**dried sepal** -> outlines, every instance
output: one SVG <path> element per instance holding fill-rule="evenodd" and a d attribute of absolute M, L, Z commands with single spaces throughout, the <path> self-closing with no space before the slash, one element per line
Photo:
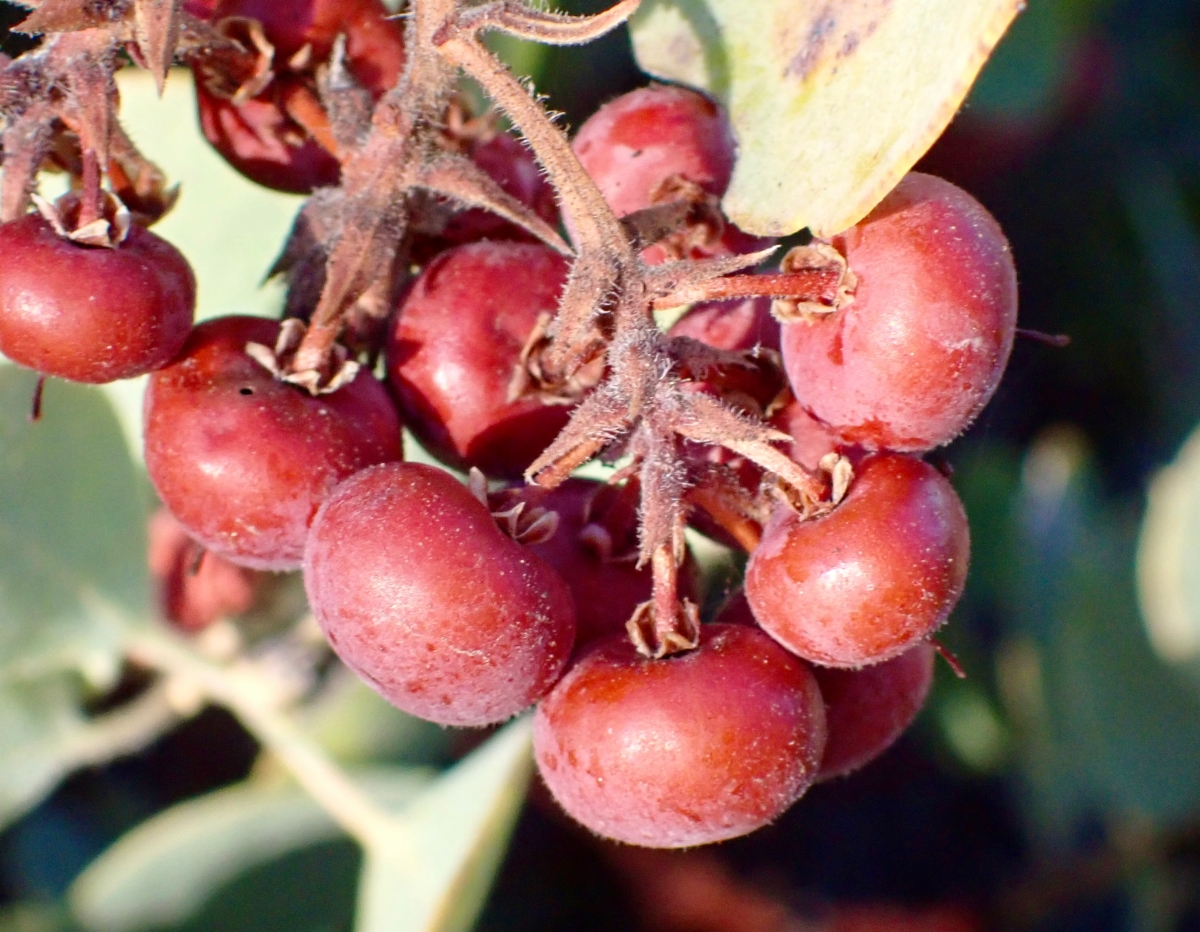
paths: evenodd
<path fill-rule="evenodd" d="M 780 323 L 791 323 L 831 313 L 851 303 L 858 279 L 849 267 L 844 256 L 828 242 L 815 239 L 810 244 L 795 247 L 785 254 L 780 263 L 780 275 L 811 276 L 822 279 L 829 283 L 822 294 L 770 295 L 776 299 L 772 302 L 771 313 Z"/>
<path fill-rule="evenodd" d="M 303 322 L 294 318 L 283 320 L 274 348 L 254 342 L 247 343 L 244 351 L 277 379 L 299 386 L 315 396 L 332 393 L 353 380 L 359 372 L 360 364 L 350 357 L 345 347 L 337 345 L 328 360 L 328 366 L 320 370 L 297 368 L 293 362 L 302 344 L 307 328 Z"/>

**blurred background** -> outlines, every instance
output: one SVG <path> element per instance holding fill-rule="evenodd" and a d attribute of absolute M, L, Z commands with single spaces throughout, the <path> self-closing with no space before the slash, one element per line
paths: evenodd
<path fill-rule="evenodd" d="M 996 215 L 1011 241 L 1020 277 L 1021 327 L 1072 337 L 1066 349 L 1019 339 L 1000 391 L 968 434 L 940 453 L 969 512 L 974 552 L 967 591 L 943 637 L 969 674 L 961 681 L 940 667 L 931 701 L 910 733 L 879 761 L 854 776 L 816 787 L 776 825 L 743 839 L 695 852 L 662 854 L 602 844 L 568 822 L 534 786 L 478 926 L 484 930 L 645 930 L 649 932 L 767 932 L 771 930 L 1186 932 L 1200 931 L 1200 433 L 1200 333 L 1200 3 L 1183 0 L 1030 0 L 947 133 L 918 167 L 968 188 Z M 73 928 L 58 903 L 80 871 L 126 830 L 167 807 L 242 779 L 255 762 L 256 743 L 224 712 L 206 711 L 138 754 L 77 773 L 0 835 L 0 931 L 43 932 Z M 350 843 L 332 840 L 256 867 L 223 887 L 179 929 L 307 931 L 349 929 L 359 857 Z M 194 221 L 213 201 L 189 206 L 186 183 L 179 213 L 161 227 L 200 268 L 202 310 L 269 310 L 280 294 L 254 291 L 297 204 L 275 195 L 260 204 L 241 188 L 229 201 L 266 231 L 258 244 L 232 250 Z M 643 83 L 621 32 L 588 51 L 505 49 L 574 127 L 607 98 Z M 384 750 L 391 760 L 441 766 L 463 754 L 476 738 L 413 726 Z M 152 144 L 153 119 L 138 137 L 152 158 L 167 150 Z M 9 26 L 23 14 L 0 2 L 0 20 Z M 5 33 L 3 49 L 11 54 L 24 41 Z M 581 12 L 601 6 L 573 1 L 562 6 Z"/>

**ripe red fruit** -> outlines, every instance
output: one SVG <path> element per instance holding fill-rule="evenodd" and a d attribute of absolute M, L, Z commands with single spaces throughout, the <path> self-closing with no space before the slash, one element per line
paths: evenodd
<path fill-rule="evenodd" d="M 495 496 L 493 510 L 509 508 L 518 502 L 558 513 L 559 521 L 554 536 L 543 542 L 529 545 L 530 549 L 556 570 L 569 586 L 576 608 L 576 646 L 605 635 L 622 633 L 637 606 L 651 598 L 653 582 L 649 565 L 638 570 L 638 498 L 634 488 L 610 486 L 594 480 L 572 478 L 550 491 L 533 485 L 505 490 Z M 680 571 L 680 595 L 698 603 L 696 569 L 689 555 Z"/>
<path fill-rule="evenodd" d="M 167 363 L 181 349 L 191 327 L 195 302 L 195 278 L 185 258 L 171 244 L 136 225 L 130 228 L 124 241 L 115 248 L 83 246 L 59 236 L 49 222 L 34 213 L 0 225 L 0 352 L 15 362 L 47 375 L 88 383 L 103 383 L 144 374 Z"/>
<path fill-rule="evenodd" d="M 927 637 L 944 622 L 963 591 L 969 559 L 969 531 L 963 506 L 946 478 L 934 468 L 912 457 L 884 453 L 861 462 L 844 500 L 827 515 L 806 521 L 787 508 L 775 512 L 747 566 L 745 592 L 760 626 L 792 652 L 817 664 L 855 668 L 893 658 Z"/>
<path fill-rule="evenodd" d="M 850 670 L 818 667 L 813 668 L 826 706 L 828 737 L 818 779 L 823 780 L 853 772 L 878 757 L 906 730 L 923 706 L 932 682 L 936 650 L 927 642 L 918 644 L 891 660 L 858 670 Z"/>
<path fill-rule="evenodd" d="M 600 640 L 582 655 L 539 707 L 535 720 L 535 756 L 541 773 L 552 794 L 568 813 L 597 834 L 629 843 L 651 847 L 688 847 L 747 834 L 779 816 L 805 791 L 816 775 L 825 742 L 825 715 L 817 684 L 806 664 L 789 655 L 757 629 L 733 625 L 704 625 L 697 649 L 662 660 L 647 660 L 621 635 Z"/>
<path fill-rule="evenodd" d="M 440 255 L 421 274 L 400 306 L 386 348 L 388 377 L 411 429 L 425 447 L 442 461 L 459 468 L 475 466 L 491 477 L 516 479 L 567 423 L 571 407 L 547 402 L 530 392 L 510 401 L 506 398 L 521 359 L 520 354 L 541 314 L 554 314 L 567 271 L 566 261 L 545 246 L 527 243 L 484 241 L 455 248 Z"/>
<path fill-rule="evenodd" d="M 993 395 L 1006 365 L 1015 333 L 1017 306 L 1016 274 L 1010 249 L 998 224 L 975 199 L 946 180 L 910 172 L 865 220 L 833 241 L 858 279 L 852 302 L 833 313 L 784 326 L 782 346 L 785 366 L 798 402 L 847 441 L 872 449 L 919 451 L 945 444 L 966 428 Z"/>
<path fill-rule="evenodd" d="M 201 129 L 210 143 L 243 175 L 264 186 L 293 193 L 308 193 L 317 187 L 337 184 L 341 169 L 336 157 L 291 115 L 298 103 L 310 108 L 316 103 L 314 74 L 316 67 L 328 61 L 337 35 L 345 35 L 345 66 L 350 73 L 376 100 L 397 81 L 406 61 L 402 27 L 377 0 L 220 0 L 211 11 L 214 22 L 233 17 L 258 20 L 273 48 L 273 80 L 258 96 L 236 104 L 230 97 L 235 88 L 224 87 L 224 76 L 208 74 L 203 63 L 196 68 L 196 92 Z M 306 47 L 309 51 L 295 69 L 292 62 Z M 309 114 L 322 123 L 324 114 Z"/>
<path fill-rule="evenodd" d="M 598 109 L 580 128 L 573 141 L 573 150 L 618 217 L 673 198 L 669 188 L 672 179 L 680 178 L 697 185 L 712 196 L 721 197 L 728 185 L 732 174 L 736 144 L 727 117 L 715 102 L 695 91 L 674 86 L 654 85 L 624 94 Z M 695 242 L 686 250 L 687 258 L 734 254 L 764 248 L 769 242 L 751 237 L 729 224 L 710 242 Z M 664 262 L 669 256 L 660 244 L 645 250 L 643 257 L 650 263 Z"/>
<path fill-rule="evenodd" d="M 145 397 L 145 456 L 150 478 L 170 511 L 201 544 L 237 564 L 259 569 L 290 570 L 300 567 L 308 524 L 335 484 L 366 466 L 401 458 L 400 421 L 384 387 L 363 369 L 351 383 L 319 397 L 277 379 L 244 351 L 248 341 L 273 346 L 279 331 L 279 321 L 235 316 L 211 320 L 197 326 L 176 361 L 152 376 Z"/>
<path fill-rule="evenodd" d="M 204 551 L 166 509 L 159 509 L 151 518 L 149 525 L 148 568 L 157 585 L 160 608 L 164 619 L 184 632 L 198 632 L 221 618 L 242 614 L 253 606 L 260 582 L 266 577 L 259 572 L 235 565 L 210 552 Z"/>
<path fill-rule="evenodd" d="M 572 648 L 575 615 L 567 586 L 549 566 L 500 531 L 488 510 L 459 482 L 442 470 L 420 464 L 392 463 L 365 469 L 338 487 L 315 518 L 305 554 L 304 576 L 310 604 L 337 655 L 389 701 L 408 713 L 446 725 L 482 726 L 509 718 L 543 696 L 561 674 Z"/>

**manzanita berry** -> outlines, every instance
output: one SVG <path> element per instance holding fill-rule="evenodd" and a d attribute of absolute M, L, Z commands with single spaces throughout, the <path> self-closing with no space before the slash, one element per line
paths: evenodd
<path fill-rule="evenodd" d="M 187 260 L 171 244 L 137 225 L 130 227 L 124 240 L 114 248 L 80 245 L 62 236 L 41 215 L 31 214 L 0 225 L 0 351 L 13 361 L 48 375 L 86 383 L 103 383 L 140 375 L 163 366 L 181 349 L 192 326 L 197 284 Z"/>
<path fill-rule="evenodd" d="M 493 478 L 517 478 L 567 423 L 571 408 L 559 399 L 546 399 L 532 386 L 510 398 L 523 350 L 542 315 L 553 315 L 568 270 L 565 260 L 547 247 L 532 243 L 482 241 L 446 251 L 426 267 L 400 305 L 386 348 L 388 377 L 409 425 L 422 444 L 446 464 L 462 468 L 474 466 Z"/>
<path fill-rule="evenodd" d="M 1014 339 L 1017 309 L 1016 275 L 1010 248 L 998 224 L 975 199 L 946 180 L 911 172 L 863 221 L 833 241 L 857 279 L 852 301 L 834 312 L 786 325 L 783 329 L 783 358 L 798 403 L 849 442 L 873 449 L 923 451 L 948 442 L 966 428 L 993 395 L 1006 365 Z"/>
<path fill-rule="evenodd" d="M 574 611 L 568 587 L 548 565 L 500 530 L 490 512 L 467 488 L 443 470 L 419 464 L 393 463 L 368 468 L 340 485 L 318 513 L 305 551 L 304 578 L 312 610 L 338 656 L 386 698 L 404 711 L 441 724 L 479 726 L 505 720 L 544 696 L 560 675 L 571 652 L 574 635 Z"/>
<path fill-rule="evenodd" d="M 540 773 L 554 797 L 570 815 L 599 835 L 649 847 L 688 847 L 743 835 L 779 817 L 808 787 L 817 774 L 825 743 L 825 714 L 817 683 L 807 665 L 782 649 L 758 629 L 738 625 L 704 625 L 698 648 L 657 661 L 640 656 L 625 635 L 600 639 L 585 651 L 539 707 L 535 720 L 535 754 Z"/>
<path fill-rule="evenodd" d="M 924 704 L 932 683 L 936 649 L 927 642 L 921 642 L 891 660 L 858 670 L 815 667 L 814 671 L 825 703 L 828 731 L 828 737 L 818 779 L 822 780 L 850 773 L 861 768 L 887 750 L 909 726 Z"/>
<path fill-rule="evenodd" d="M 899 454 L 879 454 L 860 463 L 845 499 L 825 516 L 807 520 L 787 507 L 776 510 L 747 566 L 745 592 L 761 628 L 794 653 L 817 664 L 841 667 L 858 667 L 881 662 L 899 655 L 934 632 L 946 619 L 963 591 L 969 560 L 969 532 L 964 508 L 946 477 L 923 461 Z"/>
<path fill-rule="evenodd" d="M 378 0 L 219 0 L 210 12 L 213 22 L 240 19 L 259 21 L 264 36 L 272 47 L 272 80 L 260 93 L 246 100 L 235 100 L 226 75 L 212 72 L 202 59 L 195 65 L 197 102 L 201 128 L 206 138 L 226 160 L 248 178 L 264 186 L 293 193 L 307 193 L 318 187 L 337 184 L 341 165 L 330 149 L 332 131 L 319 140 L 309 131 L 314 121 L 328 128 L 328 119 L 321 108 L 314 78 L 316 67 L 328 62 L 336 37 L 345 36 L 345 66 L 350 75 L 376 99 L 397 82 L 405 61 L 403 29 Z"/>
<path fill-rule="evenodd" d="M 245 352 L 248 341 L 273 347 L 280 330 L 279 321 L 233 315 L 198 324 L 178 358 L 151 378 L 145 397 L 145 458 L 150 477 L 165 505 L 197 541 L 235 563 L 259 569 L 292 570 L 300 566 L 309 522 L 336 484 L 366 466 L 401 458 L 400 420 L 384 387 L 364 368 L 349 384 L 318 397 L 276 378 Z"/>
<path fill-rule="evenodd" d="M 714 101 L 694 90 L 674 86 L 654 85 L 629 92 L 600 107 L 580 128 L 572 143 L 575 154 L 598 186 L 612 210 L 620 217 L 680 195 L 680 183 L 694 185 L 717 199 L 723 194 L 732 176 L 736 144 L 728 118 Z M 766 247 L 770 242 L 749 236 L 730 224 L 684 237 L 675 256 L 663 243 L 644 250 L 645 260 L 657 264 L 671 258 L 698 258 L 754 251 Z"/>

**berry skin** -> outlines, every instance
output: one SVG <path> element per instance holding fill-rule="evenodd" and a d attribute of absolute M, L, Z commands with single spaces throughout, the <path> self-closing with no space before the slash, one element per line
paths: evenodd
<path fill-rule="evenodd" d="M 603 636 L 625 632 L 626 624 L 639 604 L 651 599 L 653 582 L 649 566 L 637 568 L 638 542 L 638 498 L 630 487 L 616 487 L 588 479 L 570 478 L 551 491 L 533 485 L 504 490 L 494 496 L 493 511 L 508 509 L 518 502 L 555 512 L 559 517 L 557 529 L 551 538 L 528 547 L 559 573 L 571 590 L 576 608 L 577 647 Z M 696 567 L 689 554 L 679 572 L 680 596 L 699 603 Z"/>
<path fill-rule="evenodd" d="M 936 649 L 927 642 L 921 642 L 891 660 L 858 670 L 818 667 L 813 668 L 826 706 L 828 736 L 818 780 L 845 775 L 861 768 L 887 750 L 909 726 L 923 706 L 932 683 Z"/>
<path fill-rule="evenodd" d="M 202 630 L 220 618 L 239 615 L 252 608 L 264 574 L 236 565 L 200 548 L 166 509 L 158 509 L 149 522 L 148 568 L 157 585 L 160 609 L 165 620 L 183 632 L 192 633 Z"/>
<path fill-rule="evenodd" d="M 736 145 L 728 118 L 716 103 L 696 91 L 674 86 L 654 85 L 629 92 L 600 107 L 580 128 L 573 141 L 573 150 L 616 214 L 621 217 L 673 197 L 672 186 L 676 178 L 697 185 L 711 196 L 720 197 L 728 186 L 732 174 Z M 661 243 L 643 251 L 643 258 L 653 265 L 671 258 L 701 258 L 747 252 L 766 247 L 770 242 L 750 236 L 730 225 L 708 237 L 689 238 L 674 257 Z"/>
<path fill-rule="evenodd" d="M 998 224 L 973 197 L 948 182 L 932 176 L 910 172 L 865 220 L 833 241 L 858 279 L 852 302 L 834 313 L 784 326 L 782 344 L 785 367 L 798 403 L 847 441 L 872 449 L 923 451 L 949 442 L 970 424 L 994 393 L 1008 360 L 1015 332 L 1017 309 L 1016 275 L 1010 249 Z"/>
<path fill-rule="evenodd" d="M 604 638 L 583 653 L 538 709 L 535 720 L 535 755 L 540 772 L 552 794 L 568 813 L 597 834 L 639 846 L 673 848 L 710 843 L 746 834 L 777 818 L 808 788 L 817 773 L 825 741 L 825 714 L 817 684 L 808 667 L 754 628 L 734 625 L 704 625 L 697 649 L 662 660 L 643 659 L 624 636 Z"/>
<path fill-rule="evenodd" d="M 517 479 L 565 425 L 572 409 L 567 405 L 550 403 L 528 394 L 511 401 L 506 399 L 521 353 L 541 313 L 553 314 L 567 273 L 566 261 L 546 247 L 537 244 L 484 241 L 455 248 L 440 255 L 423 271 L 400 306 L 386 348 L 388 378 L 410 427 L 423 445 L 442 461 L 459 469 L 475 466 L 491 477 Z"/>
<path fill-rule="evenodd" d="M 315 518 L 305 554 L 304 577 L 310 604 L 337 655 L 387 700 L 408 713 L 445 725 L 480 726 L 505 720 L 541 698 L 557 680 L 569 657 L 574 635 L 574 611 L 568 587 L 548 565 L 500 531 L 486 507 L 446 471 L 419 464 L 391 463 L 365 469 L 338 487 Z"/>
<path fill-rule="evenodd" d="M 363 369 L 349 385 L 317 397 L 277 379 L 244 352 L 247 341 L 273 346 L 279 331 L 279 321 L 233 316 L 211 320 L 197 326 L 176 361 L 152 376 L 145 397 L 145 458 L 151 480 L 169 510 L 201 544 L 234 563 L 256 569 L 293 570 L 300 566 L 309 523 L 335 484 L 368 465 L 401 458 L 400 421 L 384 387 Z"/>
<path fill-rule="evenodd" d="M 930 465 L 900 454 L 880 454 L 860 463 L 845 499 L 825 516 L 805 521 L 788 508 L 776 510 L 747 566 L 745 591 L 754 615 L 763 629 L 793 653 L 814 663 L 837 667 L 857 667 L 889 660 L 929 636 L 944 622 L 963 591 L 969 560 L 969 531 L 963 506 L 946 478 Z"/>
<path fill-rule="evenodd" d="M 163 366 L 180 350 L 191 328 L 195 302 L 195 278 L 185 258 L 170 243 L 135 225 L 116 249 L 79 245 L 58 235 L 50 224 L 39 215 L 31 214 L 0 225 L 0 351 L 13 361 L 48 375 L 80 382 L 101 383 L 137 376 Z"/>
<path fill-rule="evenodd" d="M 315 69 L 329 60 L 336 36 L 346 35 L 345 64 L 350 73 L 376 100 L 397 81 L 406 61 L 402 29 L 378 0 L 222 0 L 214 5 L 210 15 L 214 22 L 233 17 L 258 20 L 268 41 L 274 46 L 272 82 L 258 96 L 235 104 L 223 76 L 207 74 L 203 63 L 196 68 L 196 88 L 199 119 L 203 135 L 234 168 L 258 184 L 281 191 L 303 194 L 338 183 L 341 168 L 336 158 L 289 115 L 289 107 L 300 95 L 310 102 L 316 99 Z M 291 62 L 306 47 L 311 50 L 299 71 L 292 69 Z"/>

